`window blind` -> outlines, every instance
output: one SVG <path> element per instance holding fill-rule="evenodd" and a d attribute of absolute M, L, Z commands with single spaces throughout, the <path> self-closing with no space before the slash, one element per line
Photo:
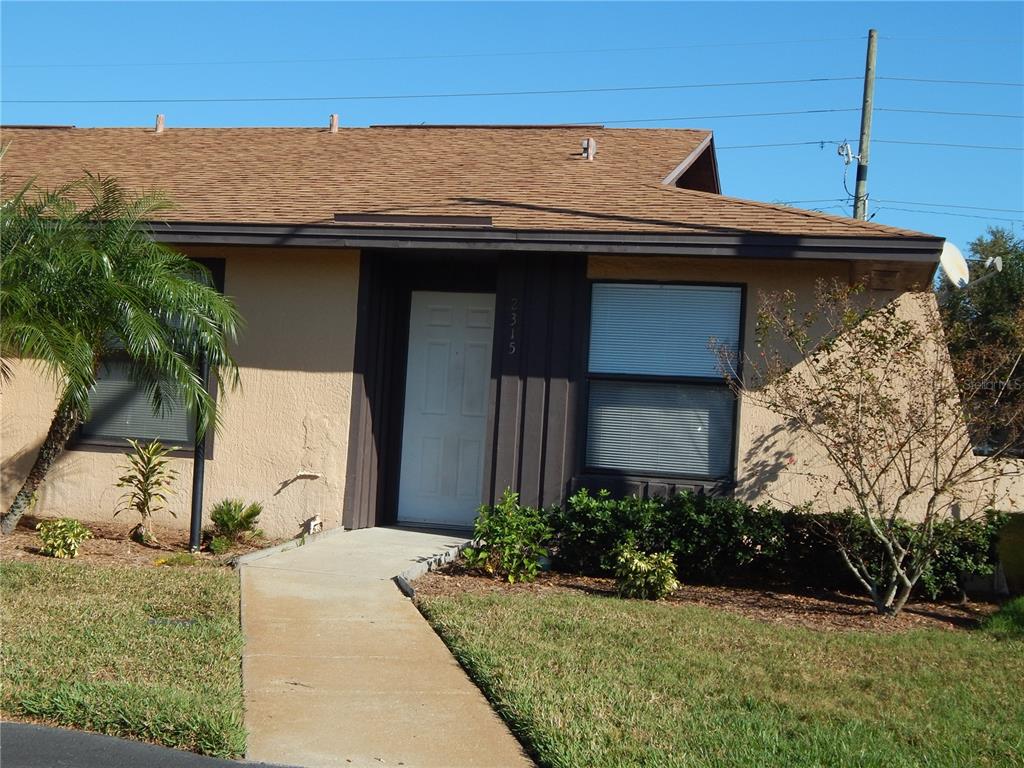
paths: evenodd
<path fill-rule="evenodd" d="M 593 285 L 589 369 L 593 373 L 627 373 L 678 376 L 717 377 L 721 375 L 716 354 L 708 346 L 712 338 L 735 354 L 739 347 L 741 292 L 739 287 L 721 286 L 597 283 Z"/>
<path fill-rule="evenodd" d="M 85 442 L 107 442 L 122 443 L 128 438 L 149 441 L 157 438 L 166 445 L 190 448 L 194 446 L 195 420 L 181 402 L 169 402 L 163 413 L 155 414 L 149 396 L 130 379 L 127 362 L 116 359 L 106 360 L 98 373 L 96 386 L 90 394 L 91 414 L 89 422 L 79 428 L 79 437 Z M 215 289 L 223 293 L 225 284 L 225 261 L 221 258 L 196 258 L 193 260 L 209 269 Z"/>
<path fill-rule="evenodd" d="M 88 439 L 106 439 L 120 441 L 129 438 L 147 441 L 157 439 L 169 447 L 191 447 L 194 443 L 194 420 L 182 403 L 171 400 L 163 413 L 155 414 L 149 396 L 131 380 L 127 363 L 111 359 L 101 366 L 95 387 L 90 395 L 91 413 L 89 421 L 81 426 L 81 437 Z"/>
<path fill-rule="evenodd" d="M 731 470 L 734 397 L 727 387 L 626 381 L 595 380 L 590 383 L 586 464 L 590 467 L 658 475 L 664 474 L 706 477 L 723 477 Z"/>

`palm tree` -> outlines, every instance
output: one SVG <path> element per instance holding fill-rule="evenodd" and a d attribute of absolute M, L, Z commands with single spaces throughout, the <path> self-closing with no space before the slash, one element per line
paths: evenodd
<path fill-rule="evenodd" d="M 201 357 L 231 385 L 238 384 L 238 370 L 229 350 L 241 320 L 234 303 L 215 290 L 208 270 L 183 255 L 155 242 L 147 233 L 147 222 L 171 206 L 162 195 L 131 196 L 113 179 L 89 176 L 51 192 L 39 192 L 29 185 L 3 203 L 0 212 L 0 347 L 3 353 L 0 375 L 6 382 L 15 372 L 8 360 L 19 357 L 42 368 L 56 384 L 57 404 L 49 429 L 25 482 L 0 520 L 0 532 L 10 533 L 34 500 L 36 492 L 77 427 L 90 417 L 90 393 L 102 362 L 112 355 L 127 356 L 133 380 L 146 391 L 156 413 L 163 412 L 171 403 L 182 400 L 196 417 L 198 437 L 218 422 L 215 402 L 197 371 Z"/>

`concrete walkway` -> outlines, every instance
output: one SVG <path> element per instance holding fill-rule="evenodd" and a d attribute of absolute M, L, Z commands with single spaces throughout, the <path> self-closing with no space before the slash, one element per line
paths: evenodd
<path fill-rule="evenodd" d="M 249 760 L 309 766 L 408 766 L 412 768 L 497 768 L 532 765 L 514 738 L 421 615 L 391 579 L 401 571 L 463 543 L 465 538 L 393 528 L 375 528 L 343 533 L 241 566 L 242 620 L 245 642 L 243 663 Z"/>

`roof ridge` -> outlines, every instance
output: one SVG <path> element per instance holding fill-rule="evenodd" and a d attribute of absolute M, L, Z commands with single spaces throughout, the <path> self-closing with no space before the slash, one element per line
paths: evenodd
<path fill-rule="evenodd" d="M 602 124 L 579 123 L 574 124 L 373 124 L 367 126 L 339 125 L 338 131 L 362 131 L 386 129 L 412 130 L 416 129 L 461 130 L 595 130 L 636 133 L 645 132 L 655 132 L 701 134 L 712 134 L 711 129 L 675 127 L 608 127 Z M 311 125 L 289 126 L 167 126 L 164 132 L 177 131 L 270 131 L 274 130 L 291 131 L 328 131 L 327 126 Z M 91 126 L 48 124 L 0 124 L 0 129 L 19 130 L 34 130 L 71 129 L 78 131 L 108 130 L 153 131 L 152 126 Z"/>

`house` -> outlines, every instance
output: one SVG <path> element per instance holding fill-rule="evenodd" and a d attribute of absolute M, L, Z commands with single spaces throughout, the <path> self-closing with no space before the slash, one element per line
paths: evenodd
<path fill-rule="evenodd" d="M 165 129 L 4 128 L 6 189 L 32 178 L 49 187 L 89 172 L 118 177 L 129 189 L 169 193 L 177 207 L 152 229 L 155 237 L 210 265 L 222 288 L 236 300 L 248 324 L 235 350 L 242 387 L 221 397 L 223 428 L 209 439 L 205 475 L 206 505 L 227 496 L 263 501 L 267 533 L 287 536 L 316 514 L 329 526 L 356 528 L 386 524 L 467 527 L 479 506 L 511 486 L 529 505 L 558 503 L 580 485 L 653 495 L 688 488 L 802 502 L 807 490 L 768 471 L 781 452 L 769 418 L 733 398 L 707 345 L 710 336 L 738 351 L 752 347 L 758 294 L 788 288 L 809 297 L 817 279 L 866 280 L 875 296 L 891 297 L 931 283 L 944 240 L 904 229 L 722 195 L 712 135 L 708 131 L 587 126 L 390 126 L 363 128 Z M 125 439 L 159 437 L 180 450 L 179 524 L 186 524 L 192 440 L 188 414 L 181 410 L 158 419 L 113 365 L 96 388 L 93 418 L 74 439 L 42 488 L 38 511 L 92 518 L 111 515 L 119 492 L 114 487 Z M 8 504 L 33 459 L 54 407 L 52 386 L 23 364 L 4 393 L 2 503 Z"/>

